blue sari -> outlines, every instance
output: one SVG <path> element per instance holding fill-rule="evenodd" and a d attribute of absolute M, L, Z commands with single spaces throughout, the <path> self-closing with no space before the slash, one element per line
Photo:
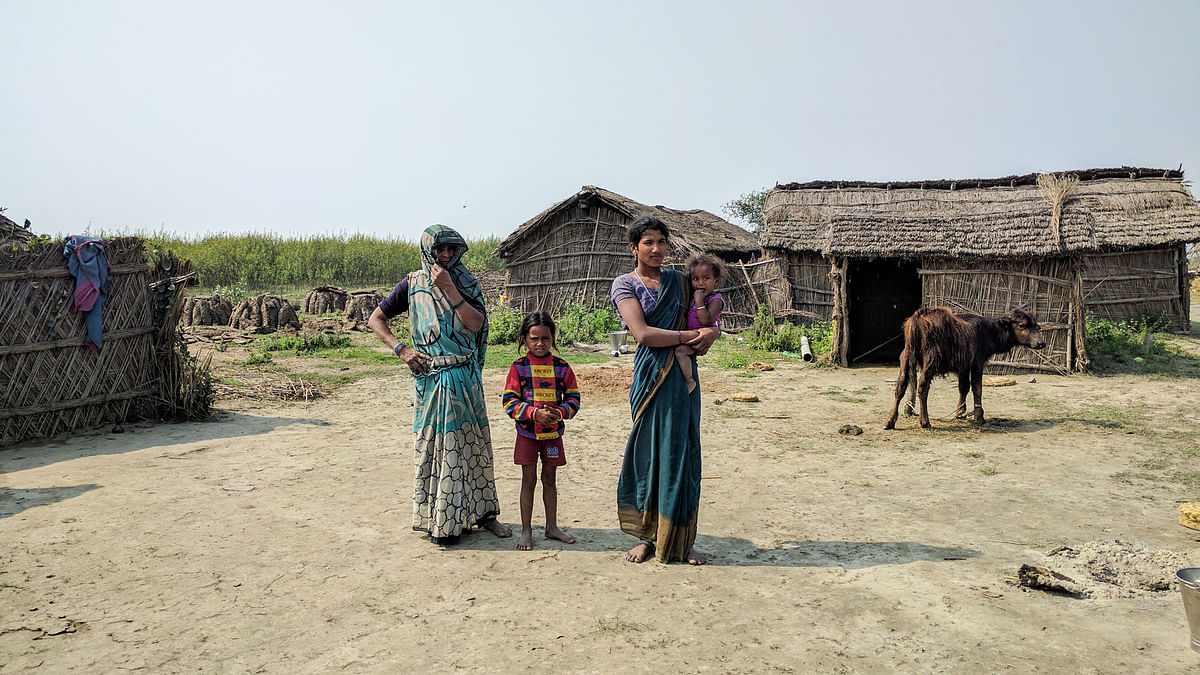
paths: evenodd
<path fill-rule="evenodd" d="M 627 443 L 617 491 L 618 515 L 622 530 L 640 539 L 656 543 L 655 555 L 661 562 L 686 561 L 696 538 L 701 474 L 700 415 L 701 404 L 699 386 L 690 395 L 682 374 L 676 364 L 674 347 L 650 347 L 640 344 L 635 352 L 633 381 L 630 396 L 633 425 Z M 680 330 L 685 328 L 687 299 L 682 273 L 663 269 L 658 292 L 658 301 L 645 317 L 648 326 L 669 330 Z M 692 358 L 693 378 L 697 377 L 696 360 Z"/>
<path fill-rule="evenodd" d="M 492 521 L 500 512 L 495 488 L 491 439 L 481 377 L 487 345 L 488 323 L 486 317 L 480 330 L 472 333 L 459 319 L 444 292 L 430 281 L 431 266 L 437 263 L 434 248 L 445 243 L 458 246 L 455 256 L 446 266 L 463 298 L 483 304 L 483 296 L 477 280 L 460 261 L 468 246 L 459 234 L 448 227 L 437 225 L 427 228 L 421 239 L 422 269 L 409 274 L 409 309 L 413 348 L 432 357 L 430 372 L 414 376 L 415 396 L 413 430 L 416 435 L 414 454 L 415 464 L 413 530 L 428 532 L 434 544 L 455 544 L 463 530 Z"/>

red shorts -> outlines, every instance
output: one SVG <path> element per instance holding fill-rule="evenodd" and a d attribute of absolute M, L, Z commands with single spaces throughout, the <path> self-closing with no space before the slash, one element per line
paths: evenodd
<path fill-rule="evenodd" d="M 514 460 L 516 465 L 536 465 L 540 456 L 543 465 L 550 466 L 561 466 L 566 464 L 565 453 L 561 436 L 553 439 L 538 440 L 517 434 L 514 453 Z"/>

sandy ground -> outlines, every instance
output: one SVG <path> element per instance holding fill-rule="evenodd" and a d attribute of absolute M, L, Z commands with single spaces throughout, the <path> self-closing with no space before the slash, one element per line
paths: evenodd
<path fill-rule="evenodd" d="M 1188 648 L 1188 629 L 1172 571 L 1200 563 L 1200 533 L 1177 525 L 1179 502 L 1199 500 L 1196 378 L 1016 376 L 1016 385 L 985 390 L 986 425 L 945 421 L 954 405 L 952 382 L 935 382 L 931 399 L 935 430 L 922 431 L 907 417 L 897 431 L 883 431 L 894 374 L 892 368 L 820 369 L 792 362 L 753 378 L 704 368 L 704 477 L 698 545 L 713 558 L 707 567 L 625 563 L 621 552 L 633 542 L 616 527 L 614 492 L 629 416 L 624 390 L 630 358 L 606 366 L 580 366 L 585 405 L 566 438 L 569 465 L 560 471 L 560 522 L 579 539 L 570 546 L 542 538 L 540 501 L 535 512 L 535 551 L 523 552 L 486 532 L 472 533 L 457 547 L 440 549 L 410 530 L 410 384 L 407 375 L 359 381 L 314 404 L 226 402 L 214 421 L 171 425 L 133 425 L 122 435 L 101 433 L 0 451 L 0 672 L 390 672 L 451 669 L 507 671 L 530 666 L 566 671 L 841 672 L 1197 672 L 1200 655 Z M 510 462 L 514 431 L 498 406 L 503 372 L 486 372 L 504 522 L 518 521 L 519 470 Z M 1070 575 L 1080 590 L 1076 597 L 1020 587 L 1014 577 L 1026 562 Z M 761 403 L 716 402 L 739 389 L 756 392 Z M 842 425 L 859 425 L 862 435 L 839 434 Z"/>

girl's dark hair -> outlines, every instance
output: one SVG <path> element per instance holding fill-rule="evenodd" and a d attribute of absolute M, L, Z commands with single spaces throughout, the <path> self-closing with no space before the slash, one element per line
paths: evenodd
<path fill-rule="evenodd" d="M 631 222 L 628 228 L 628 233 L 629 243 L 633 245 L 637 245 L 647 230 L 659 230 L 668 241 L 670 238 L 670 232 L 668 226 L 656 216 L 650 215 L 642 215 Z"/>
<path fill-rule="evenodd" d="M 532 328 L 538 326 L 542 326 L 546 327 L 550 330 L 551 338 L 551 345 L 554 350 L 558 349 L 556 342 L 557 327 L 549 312 L 535 311 L 526 315 L 520 327 L 519 332 L 518 342 L 523 346 L 528 335 Z"/>
<path fill-rule="evenodd" d="M 684 268 L 689 278 L 693 268 L 698 265 L 708 265 L 714 276 L 719 280 L 725 280 L 727 277 L 727 270 L 722 260 L 714 256 L 703 253 L 692 254 L 686 261 Z"/>

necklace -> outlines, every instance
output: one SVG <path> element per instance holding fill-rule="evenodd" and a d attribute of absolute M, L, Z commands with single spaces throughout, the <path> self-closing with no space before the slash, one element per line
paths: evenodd
<path fill-rule="evenodd" d="M 646 284 L 645 284 L 644 280 L 636 268 L 633 272 L 639 283 L 645 291 L 649 294 L 650 290 Z"/>

